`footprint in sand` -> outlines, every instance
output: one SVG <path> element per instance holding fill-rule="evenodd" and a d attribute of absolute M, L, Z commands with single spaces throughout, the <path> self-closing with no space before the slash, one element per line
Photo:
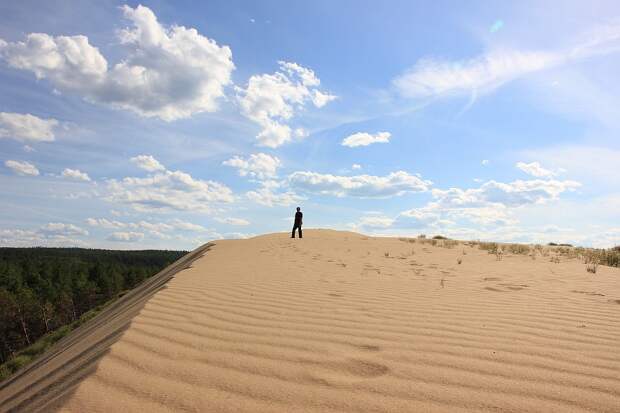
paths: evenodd
<path fill-rule="evenodd" d="M 620 304 L 620 299 L 609 299 L 611 300 L 607 300 L 611 303 Z"/>
<path fill-rule="evenodd" d="M 503 290 L 491 287 L 483 287 L 487 290 L 497 292 L 506 292 Z"/>
<path fill-rule="evenodd" d="M 325 368 L 327 371 L 323 372 L 317 376 L 315 376 L 315 380 L 328 381 L 343 381 L 348 382 L 352 379 L 366 379 L 378 377 L 386 374 L 390 370 L 387 366 L 366 360 L 355 358 L 350 358 L 345 361 L 328 363 L 321 363 L 321 367 Z"/>

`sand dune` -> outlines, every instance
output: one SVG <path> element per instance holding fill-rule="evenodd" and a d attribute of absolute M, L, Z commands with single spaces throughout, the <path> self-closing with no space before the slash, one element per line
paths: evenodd
<path fill-rule="evenodd" d="M 548 258 L 506 254 L 500 262 L 486 252 L 469 246 L 446 248 L 388 238 L 371 238 L 352 233 L 323 230 L 306 230 L 304 240 L 292 240 L 285 234 L 266 235 L 247 240 L 218 241 L 206 254 L 181 271 L 145 303 L 130 325 L 87 373 L 62 379 L 76 382 L 72 390 L 45 404 L 46 409 L 68 412 L 103 412 L 114 411 L 287 412 L 528 411 L 537 412 L 620 411 L 620 269 L 601 266 L 595 275 L 586 272 L 584 264 L 574 259 L 552 264 Z"/>

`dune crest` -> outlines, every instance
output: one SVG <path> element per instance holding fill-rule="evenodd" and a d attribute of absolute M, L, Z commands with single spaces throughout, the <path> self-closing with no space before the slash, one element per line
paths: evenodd
<path fill-rule="evenodd" d="M 391 238 L 372 238 L 353 233 L 324 230 L 306 230 L 302 240 L 289 238 L 291 234 L 273 234 L 246 240 L 219 241 L 203 256 L 178 274 L 149 299 L 117 341 L 73 391 L 52 405 L 60 412 L 150 411 L 261 412 L 513 411 L 612 412 L 620 407 L 620 269 L 601 266 L 595 276 L 586 272 L 583 263 L 573 259 L 551 264 L 547 259 L 507 254 L 500 260 L 484 251 L 468 246 L 446 248 Z"/>

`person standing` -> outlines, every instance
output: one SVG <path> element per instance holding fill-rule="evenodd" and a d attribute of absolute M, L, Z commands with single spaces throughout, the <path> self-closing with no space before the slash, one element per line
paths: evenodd
<path fill-rule="evenodd" d="M 303 214 L 300 210 L 300 207 L 297 207 L 296 210 L 293 229 L 292 228 L 292 233 L 291 238 L 295 238 L 295 231 L 297 228 L 298 232 L 299 238 L 302 238 L 302 230 L 303 218 Z"/>

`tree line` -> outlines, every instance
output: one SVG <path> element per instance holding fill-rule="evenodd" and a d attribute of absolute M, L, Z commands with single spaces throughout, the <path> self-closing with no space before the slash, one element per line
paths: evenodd
<path fill-rule="evenodd" d="M 44 335 L 60 327 L 78 320 L 82 314 L 132 288 L 186 254 L 186 251 L 163 251 L 159 250 L 125 251 L 72 248 L 0 248 L 0 364 L 4 363 Z"/>

